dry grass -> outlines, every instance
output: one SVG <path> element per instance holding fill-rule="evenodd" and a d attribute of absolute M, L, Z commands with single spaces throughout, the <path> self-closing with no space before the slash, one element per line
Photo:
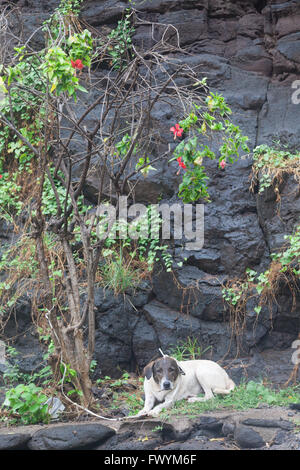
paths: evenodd
<path fill-rule="evenodd" d="M 284 151 L 262 145 L 258 147 L 254 150 L 254 162 L 252 168 L 250 190 L 254 191 L 254 189 L 258 182 L 260 187 L 259 192 L 263 192 L 268 187 L 272 186 L 277 198 L 278 203 L 280 200 L 280 188 L 286 176 L 293 176 L 296 182 L 300 185 L 300 153 L 292 154 L 288 151 Z"/>

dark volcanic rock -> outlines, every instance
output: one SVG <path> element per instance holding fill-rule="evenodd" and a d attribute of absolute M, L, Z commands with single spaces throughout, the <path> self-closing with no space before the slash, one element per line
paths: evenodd
<path fill-rule="evenodd" d="M 44 352 L 39 340 L 35 325 L 32 323 L 31 310 L 31 302 L 30 295 L 24 295 L 18 299 L 13 312 L 8 317 L 4 329 L 4 334 L 5 342 L 15 348 L 18 354 L 14 357 L 8 359 L 11 365 L 16 365 L 20 372 L 27 373 L 36 372 L 45 365 L 43 358 Z"/>
<path fill-rule="evenodd" d="M 282 420 L 262 419 L 247 418 L 246 420 L 242 421 L 242 425 L 261 427 L 272 427 L 276 428 L 276 427 L 280 428 L 284 430 L 291 430 L 294 428 L 294 424 L 288 421 Z"/>
<path fill-rule="evenodd" d="M 201 321 L 191 315 L 183 314 L 178 311 L 166 307 L 157 301 L 153 301 L 144 307 L 144 311 L 147 319 L 153 326 L 163 351 L 166 352 L 176 348 L 176 345 L 184 341 L 189 337 L 196 341 L 202 352 L 214 357 L 216 361 L 228 353 L 233 356 L 234 352 L 234 339 L 231 343 L 231 332 L 226 323 L 218 323 L 206 321 Z"/>
<path fill-rule="evenodd" d="M 293 353 L 289 349 L 300 328 L 300 304 L 299 295 L 294 298 L 287 286 L 281 284 L 278 298 L 257 316 L 254 310 L 256 298 L 252 298 L 246 305 L 245 330 L 237 348 L 235 336 L 228 323 L 229 317 L 222 298 L 222 287 L 230 279 L 244 275 L 246 267 L 261 271 L 269 265 L 271 253 L 279 249 L 284 242 L 284 235 L 292 232 L 300 216 L 300 199 L 298 183 L 289 175 L 280 184 L 281 199 L 279 205 L 272 187 L 260 195 L 249 191 L 252 162 L 250 154 L 222 171 L 215 160 L 206 162 L 211 203 L 205 205 L 204 245 L 201 250 L 187 251 L 184 239 L 174 241 L 174 257 L 185 264 L 173 274 L 157 270 L 153 278 L 153 286 L 115 298 L 112 293 L 97 289 L 95 298 L 96 318 L 96 337 L 95 358 L 97 362 L 96 374 L 114 375 L 125 369 L 142 368 L 161 346 L 165 351 L 192 336 L 215 359 L 274 348 L 279 350 L 286 349 L 288 357 Z M 171 53 L 173 61 L 199 67 L 199 78 L 206 76 L 211 90 L 223 93 L 233 111 L 232 118 L 249 138 L 250 150 L 259 144 L 273 145 L 273 140 L 279 140 L 293 150 L 299 150 L 300 122 L 300 106 L 292 102 L 292 82 L 299 78 L 300 69 L 299 38 L 300 1 L 250 0 L 138 0 L 135 5 L 139 19 L 133 39 L 134 46 L 141 51 L 162 37 L 164 24 L 172 23 L 165 38 L 175 45 L 179 37 L 180 51 Z M 23 372 L 34 371 L 42 361 L 42 353 L 35 330 L 31 323 L 29 298 L 20 301 L 4 332 L 9 339 L 17 338 L 14 345 L 20 353 L 20 367 Z M 150 203 L 162 198 L 166 202 L 177 202 L 178 185 L 181 177 L 177 173 L 176 162 L 163 161 L 149 176 L 138 181 L 135 187 L 137 202 Z M 101 33 L 116 27 L 117 22 L 128 7 L 128 1 L 108 0 L 88 0 L 83 3 L 81 17 Z M 19 3 L 21 10 L 11 20 L 15 35 L 22 29 L 25 41 L 59 4 L 59 0 L 40 1 L 29 0 Z M 153 151 L 156 157 L 174 142 L 169 128 L 183 116 L 176 116 L 176 105 L 168 95 L 158 100 L 151 112 L 151 125 L 160 132 L 162 147 Z M 88 200 L 96 203 L 99 186 L 98 157 L 93 156 L 93 170 L 83 191 Z M 11 241 L 13 230 L 6 222 L 0 220 L 0 256 L 3 244 Z M 100 104 L 82 124 L 92 128 L 97 122 L 101 109 Z M 40 28 L 31 38 L 30 46 L 41 48 L 45 42 Z M 78 136 L 71 142 L 71 152 L 80 153 L 86 145 Z M 258 357 L 249 360 L 247 365 L 252 377 L 259 374 L 259 367 L 254 367 Z M 73 168 L 74 183 L 79 180 L 82 170 L 82 162 L 76 162 Z M 283 363 L 277 364 L 282 379 L 289 363 L 285 357 Z M 104 70 L 91 73 L 91 80 L 98 80 L 98 74 L 108 73 Z M 245 372 L 240 364 L 235 371 L 237 379 Z M 80 100 L 74 107 L 75 116 L 81 115 Z M 87 103 L 97 97 L 93 94 L 83 98 Z M 109 193 L 110 185 L 104 180 L 105 192 Z M 150 21 L 155 23 L 154 29 L 148 25 Z M 185 76 L 177 84 L 185 83 Z M 64 138 L 69 134 L 65 129 Z"/>
<path fill-rule="evenodd" d="M 82 424 L 78 425 L 74 424 L 70 425 L 61 425 L 42 429 L 36 432 L 28 443 L 28 447 L 32 450 L 66 450 L 86 448 L 91 448 L 105 441 L 115 434 L 115 431 L 111 428 L 95 423 L 89 423 L 87 424 Z"/>
<path fill-rule="evenodd" d="M 22 449 L 26 448 L 26 444 L 32 436 L 28 433 L 2 433 L 1 431 L 0 436 L 0 450 L 7 450 Z"/>
<path fill-rule="evenodd" d="M 243 449 L 251 449 L 264 447 L 265 443 L 259 433 L 258 433 L 251 428 L 241 425 L 237 425 L 234 432 L 234 438 L 238 445 Z"/>

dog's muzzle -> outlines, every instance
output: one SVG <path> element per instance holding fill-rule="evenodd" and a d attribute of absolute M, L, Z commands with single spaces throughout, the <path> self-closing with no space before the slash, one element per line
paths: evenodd
<path fill-rule="evenodd" d="M 164 390 L 171 390 L 172 386 L 172 384 L 169 380 L 165 380 L 164 382 L 163 380 L 162 386 Z"/>

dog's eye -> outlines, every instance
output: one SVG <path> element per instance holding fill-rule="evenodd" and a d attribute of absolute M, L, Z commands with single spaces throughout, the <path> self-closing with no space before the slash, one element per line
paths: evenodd
<path fill-rule="evenodd" d="M 175 368 L 171 367 L 173 368 L 169 368 L 170 373 L 171 372 L 174 372 L 175 370 Z"/>
<path fill-rule="evenodd" d="M 162 373 L 162 369 L 157 369 L 157 373 Z"/>

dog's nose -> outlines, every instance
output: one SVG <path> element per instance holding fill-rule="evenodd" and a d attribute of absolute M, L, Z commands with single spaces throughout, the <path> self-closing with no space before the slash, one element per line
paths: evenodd
<path fill-rule="evenodd" d="M 163 388 L 167 390 L 170 389 L 171 384 L 170 381 L 164 381 L 163 384 Z"/>

